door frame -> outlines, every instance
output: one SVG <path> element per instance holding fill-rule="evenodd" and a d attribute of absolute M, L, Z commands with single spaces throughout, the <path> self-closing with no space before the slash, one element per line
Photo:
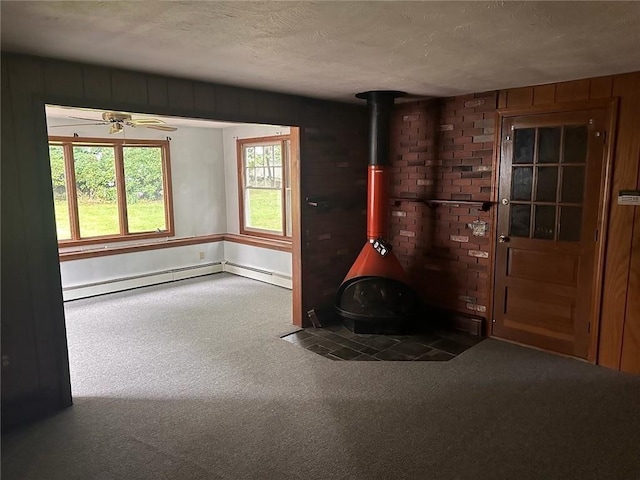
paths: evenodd
<path fill-rule="evenodd" d="M 493 263 L 490 273 L 490 297 L 488 313 L 489 325 L 487 329 L 488 336 L 493 337 L 495 290 L 497 235 L 497 211 L 499 207 L 499 193 L 501 158 L 504 120 L 513 117 L 529 115 L 562 113 L 585 110 L 604 109 L 606 117 L 606 135 L 604 145 L 604 156 L 598 205 L 598 218 L 597 222 L 599 234 L 597 242 L 594 263 L 594 272 L 592 284 L 592 307 L 589 315 L 591 324 L 588 354 L 586 360 L 591 363 L 597 363 L 601 313 L 605 254 L 608 238 L 608 224 L 611 198 L 612 171 L 615 141 L 617 134 L 616 127 L 618 112 L 619 97 L 584 101 L 560 103 L 538 106 L 506 108 L 500 108 L 496 110 L 494 140 L 493 175 L 492 203 L 496 206 L 491 211 L 492 239 L 490 246 L 490 255 Z"/>

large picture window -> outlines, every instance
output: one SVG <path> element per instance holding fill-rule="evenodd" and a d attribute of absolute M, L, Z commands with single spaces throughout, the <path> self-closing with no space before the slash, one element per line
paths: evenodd
<path fill-rule="evenodd" d="M 290 137 L 287 135 L 271 137 L 242 139 L 237 140 L 239 178 L 240 224 L 241 233 L 245 234 L 278 237 L 291 237 L 291 196 L 290 167 Z"/>
<path fill-rule="evenodd" d="M 170 180 L 169 141 L 91 139 L 75 137 L 49 137 L 49 151 L 58 242 L 62 245 L 106 242 L 137 238 L 148 238 L 173 235 L 173 225 Z"/>

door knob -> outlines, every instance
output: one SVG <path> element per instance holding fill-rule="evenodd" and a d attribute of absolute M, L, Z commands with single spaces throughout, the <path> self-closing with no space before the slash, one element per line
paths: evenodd
<path fill-rule="evenodd" d="M 506 243 L 510 241 L 510 238 L 507 236 L 503 234 L 501 234 L 498 238 L 499 243 Z"/>

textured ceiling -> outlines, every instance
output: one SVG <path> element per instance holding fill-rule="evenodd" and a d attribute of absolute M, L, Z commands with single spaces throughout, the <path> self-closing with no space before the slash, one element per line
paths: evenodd
<path fill-rule="evenodd" d="M 2 1 L 2 49 L 190 78 L 318 97 L 353 101 L 353 93 L 371 89 L 398 89 L 420 96 L 443 96 L 640 70 L 640 2 L 213 2 L 93 2 L 56 2 Z"/>

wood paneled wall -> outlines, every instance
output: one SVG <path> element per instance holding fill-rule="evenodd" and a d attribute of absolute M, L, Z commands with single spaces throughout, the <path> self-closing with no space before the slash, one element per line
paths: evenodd
<path fill-rule="evenodd" d="M 308 195 L 321 191 L 320 184 L 335 184 L 338 170 L 329 167 L 337 162 L 348 163 L 352 178 L 343 177 L 339 188 L 351 188 L 359 175 L 358 164 L 366 172 L 366 135 L 354 135 L 346 142 L 336 140 L 337 131 L 366 131 L 366 108 L 361 106 L 120 70 L 13 54 L 2 54 L 2 277 L 2 426 L 20 423 L 70 405 L 71 397 L 63 306 L 48 155 L 44 103 L 218 120 L 300 126 L 300 189 L 295 193 L 300 205 Z M 294 270 L 294 323 L 302 324 L 305 309 L 312 308 L 318 300 L 317 283 L 306 284 L 321 264 L 314 260 L 314 252 L 324 252 L 324 236 L 316 235 L 318 216 L 302 210 L 298 233 L 293 242 Z M 338 235 L 338 230 L 363 223 L 360 211 L 342 212 L 341 226 L 333 228 L 336 237 L 351 240 L 364 234 L 356 231 Z M 320 162 L 328 168 L 315 168 L 311 163 Z"/>
<path fill-rule="evenodd" d="M 607 237 L 599 335 L 598 363 L 609 368 L 640 374 L 640 207 L 617 205 L 617 195 L 620 190 L 640 189 L 640 72 L 499 91 L 498 108 L 526 107 L 559 104 L 568 102 L 612 98 L 619 99 L 616 132 L 609 132 L 609 141 L 614 143 L 613 168 L 610 177 L 609 217 L 606 232 Z"/>

